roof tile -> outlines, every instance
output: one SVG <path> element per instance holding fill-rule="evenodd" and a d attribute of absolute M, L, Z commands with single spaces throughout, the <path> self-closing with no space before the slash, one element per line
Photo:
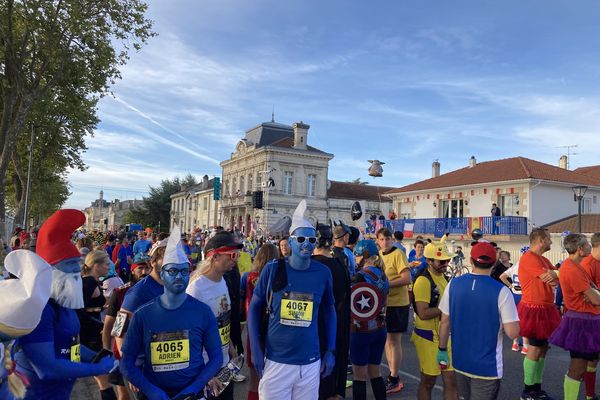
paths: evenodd
<path fill-rule="evenodd" d="M 359 184 L 348 182 L 330 181 L 330 186 L 327 192 L 328 198 L 348 199 L 355 200 L 363 200 L 383 202 L 391 202 L 391 200 L 384 194 L 391 189 L 391 187 L 375 186 L 364 184 Z"/>

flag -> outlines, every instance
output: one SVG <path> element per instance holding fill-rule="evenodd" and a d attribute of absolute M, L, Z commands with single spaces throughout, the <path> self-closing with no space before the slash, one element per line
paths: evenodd
<path fill-rule="evenodd" d="M 405 222 L 404 225 L 404 229 L 403 234 L 404 232 L 404 238 L 412 238 L 413 236 L 414 222 Z"/>

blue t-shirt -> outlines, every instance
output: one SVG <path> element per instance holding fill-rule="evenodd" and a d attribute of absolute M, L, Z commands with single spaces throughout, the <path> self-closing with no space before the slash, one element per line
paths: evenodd
<path fill-rule="evenodd" d="M 147 276 L 131 287 L 126 293 L 121 308 L 134 313 L 139 307 L 161 295 L 164 293 L 164 287 L 160 284 L 151 276 Z"/>
<path fill-rule="evenodd" d="M 151 246 L 151 242 L 147 240 L 143 239 L 140 239 L 135 242 L 133 246 L 133 253 L 134 255 L 141 254 L 147 254 Z"/>
<path fill-rule="evenodd" d="M 419 258 L 416 257 L 416 253 L 415 253 L 409 257 L 408 260 L 410 267 L 411 277 L 411 281 L 414 282 L 415 280 L 416 275 L 427 268 L 426 258 L 423 256 Z M 420 264 L 413 267 L 411 264 L 413 262 L 420 262 Z"/>
<path fill-rule="evenodd" d="M 144 376 L 153 384 L 164 390 L 177 391 L 182 390 L 193 382 L 205 366 L 203 355 L 203 349 L 209 350 L 221 347 L 221 341 L 217 327 L 216 319 L 210 308 L 205 304 L 188 295 L 185 301 L 178 309 L 170 310 L 163 307 L 159 297 L 142 306 L 136 311 L 128 329 L 124 344 L 122 349 L 124 356 L 135 358 L 140 354 L 144 354 L 144 363 L 142 369 Z"/>
<path fill-rule="evenodd" d="M 127 257 L 129 256 L 129 257 L 133 258 L 133 253 L 130 245 L 126 245 L 128 246 L 121 246 L 119 250 L 117 258 L 120 260 L 119 268 L 122 270 L 124 269 L 128 272 L 130 267 L 127 261 Z"/>
<path fill-rule="evenodd" d="M 27 344 L 54 342 L 54 351 L 56 359 L 71 359 L 72 346 L 79 344 L 80 323 L 75 310 L 64 308 L 55 303 L 53 305 L 49 302 L 43 310 L 40 322 L 33 331 L 17 340 L 17 347 L 21 347 L 23 350 L 15 354 L 18 370 L 26 375 L 30 382 L 25 399 L 69 400 L 74 384 L 76 379 L 41 380 L 27 358 Z"/>
<path fill-rule="evenodd" d="M 396 242 L 392 245 L 395 247 L 401 250 L 406 254 L 406 250 L 405 246 L 403 246 L 400 242 Z"/>
<path fill-rule="evenodd" d="M 105 248 L 106 251 L 110 259 L 112 260 L 112 254 L 114 247 L 114 246 L 107 245 Z"/>
<path fill-rule="evenodd" d="M 294 365 L 307 365 L 320 359 L 318 328 L 319 307 L 322 302 L 324 307 L 331 307 L 334 302 L 332 286 L 332 276 L 330 270 L 324 265 L 312 259 L 309 268 L 305 270 L 296 270 L 290 267 L 286 259 L 286 268 L 288 285 L 284 290 L 273 292 L 272 301 L 272 312 L 270 316 L 266 342 L 266 358 L 275 362 Z M 265 265 L 253 294 L 267 302 L 268 293 L 271 289 L 274 276 L 273 270 L 278 264 L 278 260 L 274 260 Z"/>
<path fill-rule="evenodd" d="M 344 249 L 344 253 L 346 254 L 348 261 L 348 267 L 349 273 L 352 278 L 356 272 L 356 262 L 355 257 L 351 249 L 350 249 L 346 247 Z"/>

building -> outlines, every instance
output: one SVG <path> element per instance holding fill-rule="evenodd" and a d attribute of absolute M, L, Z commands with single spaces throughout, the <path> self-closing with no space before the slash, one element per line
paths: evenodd
<path fill-rule="evenodd" d="M 139 207 L 143 205 L 143 200 L 127 200 L 121 201 L 117 198 L 111 202 L 106 201 L 103 197 L 104 194 L 102 189 L 99 194 L 99 198 L 93 201 L 90 206 L 82 210 L 86 216 L 86 222 L 84 226 L 86 230 L 98 229 L 101 231 L 118 231 L 124 224 L 124 218 L 128 211 L 133 207 Z"/>
<path fill-rule="evenodd" d="M 109 206 L 107 222 L 108 222 L 108 230 L 117 231 L 123 228 L 125 224 L 124 221 L 126 215 L 132 208 L 137 207 L 143 207 L 143 200 L 136 200 L 138 199 L 121 201 L 118 199 L 116 199 L 111 202 Z"/>
<path fill-rule="evenodd" d="M 244 232 L 255 231 L 260 234 L 268 233 L 275 235 L 287 233 L 285 227 L 289 225 L 294 211 L 301 199 L 306 199 L 308 208 L 306 217 L 314 224 L 332 219 L 345 221 L 350 224 L 350 211 L 353 201 L 360 201 L 364 214 L 371 212 L 379 214 L 386 213 L 391 209 L 391 201 L 382 195 L 388 188 L 331 181 L 328 180 L 329 162 L 335 155 L 309 145 L 308 133 L 310 126 L 300 121 L 290 126 L 272 121 L 263 123 L 247 131 L 244 137 L 239 141 L 229 159 L 222 162 L 221 224 L 228 229 L 237 228 Z M 262 194 L 262 208 L 252 206 L 259 201 Z M 262 192 L 258 199 L 253 197 L 253 192 Z M 360 226 L 364 221 L 355 221 L 355 225 Z"/>
<path fill-rule="evenodd" d="M 103 189 L 99 193 L 99 198 L 95 200 L 91 203 L 90 207 L 85 208 L 83 211 L 86 217 L 85 229 L 89 231 L 95 229 L 106 230 L 106 226 L 103 221 L 108 217 L 108 210 L 110 203 L 103 198 Z"/>
<path fill-rule="evenodd" d="M 205 174 L 201 183 L 185 189 L 172 195 L 171 198 L 171 229 L 173 229 L 174 224 L 177 223 L 183 232 L 191 232 L 198 228 L 204 230 L 206 230 L 219 225 L 218 219 L 219 215 L 219 201 L 214 201 L 214 178 L 211 179 Z"/>

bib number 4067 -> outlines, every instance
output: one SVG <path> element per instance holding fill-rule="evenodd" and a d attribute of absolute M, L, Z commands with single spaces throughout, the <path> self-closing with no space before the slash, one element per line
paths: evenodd
<path fill-rule="evenodd" d="M 305 302 L 291 301 L 286 304 L 286 308 L 293 311 L 307 311 L 308 305 L 309 304 Z"/>

